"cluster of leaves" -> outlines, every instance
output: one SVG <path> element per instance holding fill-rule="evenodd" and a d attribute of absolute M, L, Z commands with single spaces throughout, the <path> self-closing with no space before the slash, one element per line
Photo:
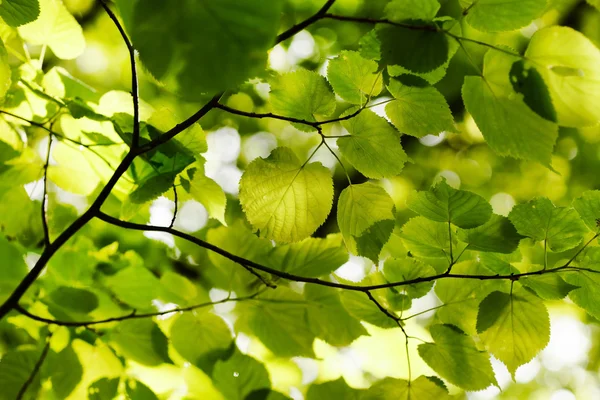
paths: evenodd
<path fill-rule="evenodd" d="M 600 320 L 600 229 L 600 191 L 588 191 L 563 208 L 543 196 L 515 206 L 508 216 L 496 215 L 486 198 L 438 179 L 431 188 L 410 193 L 404 204 L 413 214 L 403 222 L 396 201 L 382 183 L 403 173 L 406 164 L 413 161 L 402 146 L 412 139 L 460 131 L 459 119 L 438 87 L 459 53 L 474 65 L 463 66 L 462 103 L 491 149 L 498 155 L 536 162 L 550 169 L 560 127 L 581 128 L 600 123 L 600 51 L 580 32 L 561 26 L 541 26 L 518 52 L 505 42 L 553 7 L 546 0 L 492 1 L 393 0 L 376 6 L 368 16 L 343 14 L 331 0 L 305 13 L 282 0 L 258 1 L 211 0 L 173 5 L 166 0 L 117 0 L 119 17 L 101 0 L 100 4 L 121 35 L 130 56 L 131 93 L 114 90 L 101 94 L 59 66 L 44 64 L 44 52 L 51 52 L 55 63 L 80 57 L 86 47 L 82 28 L 60 0 L 3 0 L 0 6 L 0 95 L 3 99 L 0 124 L 0 399 L 30 398 L 153 399 L 179 395 L 174 387 L 156 388 L 148 377 L 155 370 L 185 384 L 184 398 L 257 400 L 290 398 L 274 371 L 293 357 L 317 358 L 315 342 L 344 348 L 379 329 L 394 329 L 406 345 L 407 372 L 403 379 L 385 377 L 357 390 L 341 379 L 302 387 L 307 399 L 449 399 L 446 383 L 470 392 L 498 384 L 489 357 L 500 359 L 514 377 L 517 368 L 533 359 L 549 342 L 550 324 L 546 301 L 569 299 Z M 207 173 L 207 135 L 198 122 L 208 130 L 249 120 L 277 120 L 278 148 L 244 165 L 238 196 L 228 195 Z M 333 53 L 322 75 L 308 67 L 281 74 L 266 69 L 269 49 L 318 22 L 349 23 L 368 28 L 354 46 Z M 412 301 L 428 295 L 440 299 L 426 332 L 432 337 L 417 346 L 418 355 L 435 375 L 412 375 L 409 345 Z M 169 106 L 152 106 L 139 97 L 140 83 L 168 93 L 178 105 L 202 104 L 193 115 L 181 122 Z M 189 201 L 201 203 L 212 220 L 195 233 L 177 229 L 178 210 Z M 162 197 L 175 204 L 170 224 L 148 225 L 149 207 Z M 351 282 L 336 273 L 352 256 L 362 257 L 368 267 L 361 282 Z M 236 101 L 256 88 L 255 82 L 269 84 L 269 92 L 260 106 L 236 107 Z M 344 175 L 342 187 L 334 187 L 335 173 L 313 158 L 321 149 L 331 154 Z M 141 236 L 122 232 L 170 233 L 174 250 Z M 481 67 L 471 56 L 468 45 L 485 49 Z M 307 140 L 308 147 L 285 140 L 284 130 Z M 317 231 L 328 219 L 338 223 L 336 232 Z M 24 45 L 42 50 L 39 60 L 20 50 Z M 242 351 L 244 337 L 262 351 Z M 485 42 L 471 36 L 475 31 L 495 39 Z M 383 104 L 387 120 L 370 107 Z M 282 17 L 293 20 L 286 30 Z"/>

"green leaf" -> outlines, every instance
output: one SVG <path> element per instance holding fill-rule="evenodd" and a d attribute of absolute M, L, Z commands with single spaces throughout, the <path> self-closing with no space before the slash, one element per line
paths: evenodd
<path fill-rule="evenodd" d="M 130 29 L 134 45 L 140 53 L 141 60 L 154 76 L 165 81 L 176 81 L 176 86 L 179 92 L 188 98 L 199 99 L 206 93 L 216 93 L 236 86 L 259 73 L 265 66 L 268 49 L 274 44 L 278 29 L 282 2 L 277 0 L 270 2 L 239 2 L 235 0 L 212 0 L 201 2 L 188 2 L 177 7 L 163 0 L 137 1 L 134 10 Z M 188 32 L 195 32 L 191 37 Z"/>
<path fill-rule="evenodd" d="M 73 348 L 83 366 L 93 366 L 93 368 L 86 368 L 81 382 L 70 395 L 74 399 L 85 398 L 92 389 L 99 392 L 94 395 L 89 395 L 89 399 L 107 399 L 111 400 L 114 398 L 109 396 L 111 385 L 110 381 L 102 380 L 98 382 L 101 378 L 115 378 L 120 376 L 123 372 L 123 365 L 112 349 L 110 349 L 103 341 L 96 341 L 93 345 L 81 339 L 75 339 L 72 343 Z M 117 385 L 119 379 L 115 379 Z"/>
<path fill-rule="evenodd" d="M 315 335 L 333 346 L 343 347 L 348 346 L 356 339 L 361 336 L 368 334 L 365 328 L 352 316 L 345 309 L 340 299 L 340 292 L 333 289 L 317 285 L 306 285 L 304 291 L 304 296 L 308 303 L 307 313 L 308 323 Z"/>
<path fill-rule="evenodd" d="M 453 325 L 435 325 L 430 328 L 431 335 L 435 343 L 426 343 L 419 345 L 418 350 L 419 354 L 428 365 L 441 376 L 453 384 L 467 390 L 482 390 L 491 385 L 498 385 L 491 364 L 489 356 L 486 352 L 478 350 L 474 340 Z"/>
<path fill-rule="evenodd" d="M 349 387 L 344 378 L 341 377 L 334 381 L 330 381 L 318 384 L 312 384 L 309 388 L 306 395 L 306 400 L 338 399 L 351 400 L 360 400 L 364 399 L 363 391 Z"/>
<path fill-rule="evenodd" d="M 436 271 L 430 266 L 416 259 L 407 257 L 403 259 L 391 258 L 386 260 L 383 269 L 383 274 L 389 282 L 401 282 L 435 275 Z M 400 286 L 395 289 L 405 293 L 411 298 L 419 298 L 427 294 L 433 286 L 433 281 L 426 282 Z"/>
<path fill-rule="evenodd" d="M 392 65 L 388 66 L 388 73 L 392 76 L 402 78 L 402 74 L 410 74 L 421 78 L 431 85 L 435 84 L 442 80 L 446 75 L 446 73 L 452 59 L 460 47 L 458 40 L 450 40 L 448 43 L 446 57 L 446 61 L 436 68 L 427 72 L 421 72 L 419 73 L 410 71 L 398 65 Z M 441 28 L 456 36 L 462 36 L 461 24 L 455 20 L 444 17 L 437 23 L 441 22 Z"/>
<path fill-rule="evenodd" d="M 70 60 L 79 56 L 85 50 L 85 40 L 81 26 L 69 12 L 61 0 L 39 0 L 40 11 L 39 18 L 32 22 L 18 28 L 19 35 L 30 44 L 39 45 L 47 45 L 58 58 Z"/>
<path fill-rule="evenodd" d="M 116 397 L 120 381 L 119 378 L 115 378 L 111 379 L 107 378 L 101 378 L 93 383 L 89 386 L 88 391 L 89 400 L 112 400 Z"/>
<path fill-rule="evenodd" d="M 0 16 L 9 26 L 16 27 L 35 21 L 40 14 L 40 5 L 38 0 L 3 0 L 0 9 Z"/>
<path fill-rule="evenodd" d="M 224 225 L 227 225 L 225 219 L 225 212 L 227 200 L 222 188 L 213 180 L 205 176 L 204 165 L 201 163 L 194 163 L 191 168 L 187 170 L 187 178 L 180 176 L 181 183 L 183 187 L 191 196 L 195 200 L 204 205 L 210 216 L 216 219 Z"/>
<path fill-rule="evenodd" d="M 65 399 L 70 395 L 81 380 L 84 372 L 83 367 L 72 346 L 68 346 L 52 357 L 50 359 L 50 380 L 52 383 L 52 388 L 58 397 Z"/>
<path fill-rule="evenodd" d="M 159 296 L 160 290 L 160 282 L 147 268 L 140 266 L 131 266 L 121 270 L 114 275 L 106 278 L 106 282 L 108 287 L 121 301 L 137 309 L 146 309 L 150 307 L 153 300 Z"/>
<path fill-rule="evenodd" d="M 477 330 L 483 343 L 492 354 L 506 365 L 513 378 L 517 368 L 533 359 L 548 343 L 550 335 L 550 324 L 548 312 L 542 301 L 524 289 L 514 288 L 510 294 L 497 291 L 490 293 L 480 304 L 477 319 Z"/>
<path fill-rule="evenodd" d="M 397 80 L 390 80 L 388 87 L 389 92 L 396 99 L 387 104 L 385 109 L 388 116 L 399 131 L 419 138 L 429 134 L 437 135 L 444 131 L 455 131 L 454 120 L 449 107 L 444 97 L 438 90 L 431 86 L 422 87 L 410 86 L 404 85 Z"/>
<path fill-rule="evenodd" d="M 570 272 L 561 275 L 567 283 L 579 287 L 569 292 L 569 298 L 575 303 L 596 319 L 600 319 L 600 247 L 589 247 L 583 255 L 579 265 L 580 267 L 589 269 L 591 271 L 581 270 Z"/>
<path fill-rule="evenodd" d="M 517 231 L 508 218 L 494 214 L 492 214 L 491 218 L 484 224 L 476 228 L 463 230 L 458 230 L 458 237 L 462 242 L 467 243 L 470 250 L 501 253 L 508 254 L 514 252 L 517 248 L 522 237 Z"/>
<path fill-rule="evenodd" d="M 251 357 L 237 351 L 225 361 L 220 360 L 216 363 L 212 374 L 212 378 L 215 385 L 224 395 L 229 400 L 244 400 L 255 390 L 266 388 L 270 388 L 271 384 L 269 374 L 263 364 Z"/>
<path fill-rule="evenodd" d="M 462 96 L 466 109 L 472 116 L 489 146 L 499 155 L 540 162 L 549 167 L 553 148 L 557 137 L 557 125 L 533 112 L 515 93 L 509 80 L 509 74 L 513 64 L 519 58 L 497 51 L 487 51 L 484 60 L 484 76 L 467 76 L 462 87 Z"/>
<path fill-rule="evenodd" d="M 557 273 L 552 273 L 550 274 L 536 275 L 523 277 L 518 281 L 524 286 L 532 290 L 540 297 L 545 300 L 559 300 L 564 298 L 573 290 L 579 287 L 566 282 Z M 544 267 L 540 265 L 531 265 L 530 271 L 540 270 Z"/>
<path fill-rule="evenodd" d="M 230 330 L 225 322 L 219 317 L 207 311 L 191 313 L 181 314 L 172 325 L 170 331 L 170 340 L 174 348 L 179 354 L 190 362 L 206 371 L 212 368 L 216 360 L 224 357 L 232 343 L 232 338 Z"/>
<path fill-rule="evenodd" d="M 389 20 L 396 22 L 400 22 L 408 20 L 424 20 L 429 21 L 433 19 L 441 6 L 437 0 L 393 0 L 386 5 L 385 12 Z"/>
<path fill-rule="evenodd" d="M 348 254 L 342 245 L 342 238 L 340 234 L 332 234 L 325 238 L 307 238 L 300 242 L 273 248 L 268 257 L 268 261 L 269 265 L 277 269 L 301 276 L 306 277 L 317 277 L 327 275 L 339 268 L 348 260 Z"/>
<path fill-rule="evenodd" d="M 40 352 L 29 347 L 27 349 L 6 351 L 2 356 L 0 372 L 0 386 L 2 389 L 0 392 L 0 400 L 14 400 L 22 387 L 29 378 L 39 358 Z M 36 394 L 40 387 L 40 376 L 38 373 L 33 379 L 25 395 L 25 398 L 36 398 Z"/>
<path fill-rule="evenodd" d="M 424 400 L 448 400 L 452 398 L 444 387 L 442 387 L 429 377 L 424 376 L 420 376 L 412 382 L 400 379 L 385 378 L 373 384 L 360 399 L 363 400 L 411 400 L 415 399 Z"/>
<path fill-rule="evenodd" d="M 591 231 L 597 232 L 599 228 L 598 220 L 600 220 L 600 191 L 596 190 L 591 190 L 585 192 L 579 197 L 572 202 L 573 206 L 583 221 Z"/>
<path fill-rule="evenodd" d="M 311 163 L 303 165 L 290 148 L 281 147 L 274 150 L 267 159 L 257 159 L 248 165 L 241 179 L 239 198 L 245 213 L 250 223 L 264 237 L 282 242 L 296 242 L 310 236 L 325 220 L 331 209 L 333 194 L 333 184 L 329 170 L 319 163 Z"/>
<path fill-rule="evenodd" d="M 399 175 L 408 159 L 400 142 L 400 134 L 384 119 L 378 116 L 370 110 L 363 110 L 354 118 L 342 122 L 342 126 L 351 134 L 337 139 L 337 144 L 343 156 L 360 172 L 367 177 L 375 179 Z"/>
<path fill-rule="evenodd" d="M 381 220 L 370 226 L 360 237 L 354 239 L 356 243 L 356 254 L 360 256 L 370 258 L 376 265 L 379 261 L 379 256 L 383 247 L 388 241 L 394 229 L 395 224 L 395 220 Z"/>
<path fill-rule="evenodd" d="M 50 301 L 59 306 L 65 309 L 85 314 L 91 312 L 99 306 L 99 302 L 97 297 L 94 293 L 87 290 L 73 287 L 60 286 L 50 293 L 49 296 Z"/>
<path fill-rule="evenodd" d="M 392 199 L 383 188 L 371 182 L 355 185 L 351 185 L 344 189 L 338 198 L 337 220 L 339 228 L 350 251 L 356 253 L 356 246 L 354 240 L 362 235 L 372 226 L 377 222 L 387 220 L 394 220 L 394 213 L 393 215 L 394 204 Z"/>
<path fill-rule="evenodd" d="M 0 39 L 0 100 L 3 100 L 7 93 L 10 87 L 11 81 L 11 71 L 8 60 L 8 54 L 3 42 Z M 0 10 L 2 9 L 0 5 Z"/>
<path fill-rule="evenodd" d="M 335 110 L 336 106 L 335 97 L 326 79 L 315 72 L 302 69 L 277 76 L 271 81 L 270 102 L 274 112 L 285 116 L 313 122 L 317 121 L 319 117 L 323 117 L 330 116 Z M 315 129 L 301 124 L 296 124 L 296 128 L 306 131 L 311 131 Z"/>
<path fill-rule="evenodd" d="M 157 175 L 151 177 L 139 185 L 129 196 L 129 200 L 134 204 L 143 204 L 157 198 L 168 190 L 172 188 L 176 175 L 175 173 L 171 172 Z"/>
<path fill-rule="evenodd" d="M 8 241 L 4 235 L 0 233 L 0 259 L 3 260 L 0 264 L 0 302 L 4 302 L 20 282 L 23 277 L 27 274 L 28 270 L 24 260 L 23 256 L 17 247 Z"/>
<path fill-rule="evenodd" d="M 200 294 L 199 288 L 184 276 L 171 271 L 167 271 L 160 276 L 161 291 L 161 297 L 168 302 L 173 302 L 177 304 L 184 305 L 190 304 L 192 301 L 197 300 Z M 208 296 L 206 296 L 206 300 L 208 301 Z"/>
<path fill-rule="evenodd" d="M 548 86 L 554 107 L 556 111 L 559 125 L 573 127 L 579 127 L 595 125 L 600 121 L 600 50 L 587 38 L 583 34 L 568 27 L 553 26 L 538 30 L 531 39 L 525 55 L 533 64 L 541 75 Z"/>
<path fill-rule="evenodd" d="M 137 380 L 131 379 L 127 381 L 126 390 L 128 400 L 159 400 L 156 394 L 147 386 L 139 381 Z"/>
<path fill-rule="evenodd" d="M 594 7 L 599 11 L 600 11 L 600 0 L 587 0 L 587 3 Z"/>
<path fill-rule="evenodd" d="M 476 323 L 479 303 L 490 293 L 495 290 L 501 290 L 508 287 L 508 283 L 505 281 L 486 280 L 482 281 L 474 279 L 444 279 L 437 282 L 434 290 L 439 299 L 444 303 L 443 307 L 437 310 L 436 318 L 443 323 L 455 325 L 465 332 L 471 335 L 476 335 Z M 475 261 L 466 261 L 454 265 L 452 272 L 456 274 L 469 275 L 494 275 L 494 273 Z"/>
<path fill-rule="evenodd" d="M 268 240 L 260 238 L 250 232 L 245 225 L 239 222 L 229 227 L 221 227 L 209 230 L 207 237 L 208 242 L 219 247 L 224 250 L 236 255 L 263 265 L 267 265 L 267 254 L 272 250 L 273 246 Z M 255 278 L 240 268 L 239 264 L 213 252 L 209 252 L 208 255 L 210 261 L 216 268 L 217 281 L 221 284 L 218 286 L 229 290 L 232 285 L 238 285 L 244 288 Z"/>
<path fill-rule="evenodd" d="M 111 345 L 122 355 L 139 363 L 150 366 L 156 366 L 166 362 L 170 362 L 168 354 L 168 339 L 152 319 L 131 319 L 120 322 L 113 330 L 110 334 Z"/>
<path fill-rule="evenodd" d="M 584 235 L 587 231 L 586 227 L 575 210 L 570 208 L 554 206 L 550 200 L 546 198 L 537 198 L 524 204 L 516 205 L 509 214 L 509 218 L 521 235 L 530 237 L 537 241 L 545 240 L 550 250 L 557 252 L 565 251 L 576 247 L 582 240 Z"/>
<path fill-rule="evenodd" d="M 56 161 L 56 165 L 50 165 L 48 169 L 48 179 L 64 190 L 75 194 L 87 196 L 93 193 L 94 191 L 101 182 L 97 169 L 90 158 L 86 157 L 85 153 L 64 143 L 54 143 L 52 149 L 52 158 Z"/>
<path fill-rule="evenodd" d="M 370 300 L 366 293 L 355 291 L 343 291 L 341 294 L 341 300 L 344 307 L 352 316 L 360 320 L 379 327 L 388 329 L 398 327 L 398 324 L 391 318 L 383 313 L 374 302 Z M 380 302 L 380 299 L 375 298 Z"/>
<path fill-rule="evenodd" d="M 248 325 L 254 335 L 270 350 L 277 356 L 288 357 L 299 356 L 314 357 L 313 344 L 315 336 L 307 322 L 307 305 L 301 295 L 283 287 L 276 290 L 270 290 L 261 295 L 258 301 L 252 302 L 247 316 L 248 320 Z"/>
<path fill-rule="evenodd" d="M 378 72 L 378 66 L 376 62 L 362 57 L 358 52 L 350 51 L 342 51 L 339 56 L 331 60 L 328 65 L 327 74 L 327 78 L 334 90 L 341 98 L 350 103 L 361 105 L 365 104 L 367 100 L 378 95 L 381 91 L 383 87 L 382 82 L 382 78 Z"/>
<path fill-rule="evenodd" d="M 434 221 L 451 223 L 462 228 L 472 228 L 482 225 L 488 221 L 492 214 L 492 209 L 488 202 L 482 197 L 471 192 L 455 189 L 448 185 L 444 179 L 428 191 L 414 192 L 410 194 L 407 200 L 407 207 L 421 215 Z"/>
<path fill-rule="evenodd" d="M 544 81 L 542 75 L 534 68 L 528 67 L 524 60 L 514 61 L 510 71 L 510 80 L 514 90 L 518 93 L 523 94 L 523 100 L 527 106 L 539 115 L 549 121 L 557 122 L 557 116 L 552 101 L 549 90 Z"/>
<path fill-rule="evenodd" d="M 404 244 L 409 251 L 414 255 L 423 257 L 438 258 L 448 258 L 450 253 L 450 240 L 448 230 L 448 224 L 432 221 L 422 216 L 418 216 L 410 219 L 407 223 L 402 226 L 402 230 L 401 237 Z M 453 246 L 454 248 L 455 237 L 453 237 Z"/>
<path fill-rule="evenodd" d="M 424 27 L 423 29 L 411 29 L 407 27 L 391 26 L 385 26 L 376 32 L 381 44 L 381 61 L 388 65 L 398 65 L 412 72 L 419 73 L 429 72 L 443 65 L 447 60 L 449 43 L 446 35 L 442 32 L 432 23 L 415 22 L 416 25 Z"/>
<path fill-rule="evenodd" d="M 466 15 L 466 21 L 472 26 L 480 31 L 491 32 L 512 31 L 526 26 L 542 14 L 547 5 L 547 0 L 526 0 L 514 1 L 492 0 L 461 0 L 461 3 L 465 9 Z"/>

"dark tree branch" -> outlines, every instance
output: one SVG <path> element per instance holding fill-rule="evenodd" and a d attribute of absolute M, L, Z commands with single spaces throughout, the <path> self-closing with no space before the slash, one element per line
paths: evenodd
<path fill-rule="evenodd" d="M 131 92 L 133 99 L 133 124 L 132 143 L 132 147 L 135 148 L 139 146 L 140 128 L 139 105 L 139 92 L 137 70 L 135 56 L 135 49 L 132 43 L 129 39 L 123 27 L 120 23 L 117 17 L 108 6 L 105 2 L 105 0 L 100 0 L 101 5 L 109 16 L 119 31 L 124 42 L 128 50 L 130 60 L 131 72 Z"/>
<path fill-rule="evenodd" d="M 131 230 L 165 232 L 181 238 L 220 255 L 238 264 L 247 266 L 260 271 L 265 272 L 290 281 L 309 283 L 330 287 L 354 291 L 367 292 L 373 290 L 396 287 L 451 278 L 452 279 L 497 280 L 505 280 L 516 281 L 523 277 L 534 276 L 567 271 L 584 271 L 594 273 L 600 273 L 600 271 L 578 267 L 573 267 L 566 265 L 550 269 L 527 272 L 517 274 L 499 275 L 501 274 L 491 275 L 449 274 L 444 273 L 425 277 L 420 277 L 408 280 L 375 285 L 359 286 L 327 281 L 316 278 L 303 277 L 256 263 L 250 260 L 238 256 L 196 237 L 171 228 L 139 224 L 127 221 L 123 221 L 98 211 L 96 217 L 110 224 Z"/>
<path fill-rule="evenodd" d="M 335 0 L 328 0 L 319 11 L 315 14 L 309 18 L 291 27 L 277 37 L 276 43 L 279 43 L 293 36 L 307 27 L 321 19 L 322 19 L 327 12 L 333 5 L 335 2 Z"/>
<path fill-rule="evenodd" d="M 192 126 L 207 113 L 218 105 L 219 100 L 224 93 L 220 93 L 216 95 L 197 112 L 182 122 L 152 141 L 132 150 L 132 153 L 136 156 L 140 155 L 152 150 L 165 143 L 166 143 L 180 133 Z"/>
<path fill-rule="evenodd" d="M 145 313 L 137 314 L 134 309 L 131 313 L 122 316 L 109 318 L 95 321 L 64 321 L 46 318 L 31 313 L 18 304 L 15 308 L 15 310 L 33 320 L 51 325 L 74 327 L 86 327 L 94 325 L 104 324 L 114 322 L 118 322 L 131 319 L 139 319 L 156 317 L 178 312 L 187 312 L 202 308 L 230 302 L 237 302 L 254 299 L 257 296 L 263 292 L 259 291 L 249 296 L 234 298 L 228 297 L 220 301 L 202 303 L 186 307 L 179 307 L 164 311 L 151 313 Z"/>
<path fill-rule="evenodd" d="M 50 346 L 51 341 L 52 333 L 49 333 L 46 340 L 46 343 L 38 360 L 34 366 L 34 368 L 29 376 L 19 391 L 16 397 L 16 400 L 22 400 L 28 389 L 33 382 L 35 378 L 47 356 Z"/>

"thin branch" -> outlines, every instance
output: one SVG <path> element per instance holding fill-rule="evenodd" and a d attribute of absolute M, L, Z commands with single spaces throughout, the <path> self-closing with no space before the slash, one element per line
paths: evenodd
<path fill-rule="evenodd" d="M 246 269 L 249 273 L 253 275 L 258 279 L 266 286 L 272 289 L 276 289 L 277 287 L 276 285 L 269 282 L 266 278 L 261 275 L 251 267 L 250 267 L 245 264 L 240 264 L 242 267 Z"/>
<path fill-rule="evenodd" d="M 50 346 L 52 335 L 52 333 L 49 333 L 46 340 L 46 343 L 38 360 L 35 365 L 31 373 L 19 391 L 16 397 L 16 400 L 22 400 L 28 389 L 31 385 L 40 369 L 47 356 Z"/>
<path fill-rule="evenodd" d="M 172 188 L 174 196 L 174 211 L 172 219 L 169 225 L 169 228 L 173 228 L 174 225 L 177 217 L 178 209 L 178 197 L 177 188 L 175 184 L 173 184 Z"/>
<path fill-rule="evenodd" d="M 569 259 L 565 265 L 565 267 L 568 267 L 577 257 L 583 250 L 597 238 L 600 236 L 600 233 L 596 233 L 593 237 L 584 244 L 573 256 Z"/>
<path fill-rule="evenodd" d="M 398 317 L 393 314 L 388 310 L 378 301 L 374 297 L 370 291 L 365 291 L 370 301 L 374 303 L 378 307 L 380 311 L 395 322 L 401 330 L 405 337 L 405 347 L 407 359 L 408 371 L 408 381 L 411 382 L 412 378 L 411 364 L 410 360 L 408 342 L 409 336 L 406 331 L 402 323 L 402 319 Z"/>
<path fill-rule="evenodd" d="M 41 205 L 41 214 L 43 230 L 44 238 L 44 246 L 48 247 L 51 245 L 50 240 L 47 216 L 48 187 L 48 172 L 52 142 L 52 137 L 51 133 L 48 137 L 48 142 L 46 158 L 45 163 L 43 169 L 43 195 Z"/>
<path fill-rule="evenodd" d="M 131 92 L 133 99 L 133 124 L 132 143 L 132 147 L 135 148 L 139 146 L 140 128 L 139 105 L 139 91 L 138 80 L 135 56 L 135 50 L 124 29 L 116 16 L 103 0 L 99 0 L 101 5 L 109 16 L 119 31 L 124 42 L 128 50 L 130 60 L 131 72 Z"/>
<path fill-rule="evenodd" d="M 297 123 L 312 127 L 316 129 L 321 126 L 327 124 L 344 121 L 353 118 L 363 111 L 365 107 L 358 108 L 357 110 L 352 113 L 345 116 L 323 121 L 311 121 L 269 113 L 263 113 L 247 112 L 229 107 L 220 103 L 216 103 L 215 108 L 220 109 L 234 115 L 245 116 L 245 117 L 259 119 L 268 118 L 286 121 L 292 123 Z"/>
<path fill-rule="evenodd" d="M 315 14 L 309 18 L 291 27 L 277 37 L 276 42 L 277 44 L 293 36 L 315 22 L 323 18 L 327 11 L 332 7 L 336 0 L 327 0 L 323 7 Z"/>
<path fill-rule="evenodd" d="M 187 312 L 202 308 L 230 302 L 238 302 L 253 299 L 265 290 L 262 290 L 248 296 L 233 298 L 228 297 L 220 301 L 202 303 L 186 307 L 179 307 L 164 311 L 149 313 L 143 313 L 137 314 L 134 309 L 131 313 L 122 316 L 109 318 L 95 321 L 64 321 L 46 318 L 34 314 L 28 311 L 19 305 L 15 306 L 15 310 L 33 320 L 51 325 L 75 327 L 86 327 L 96 325 L 122 321 L 132 319 L 152 318 L 178 312 Z"/>
<path fill-rule="evenodd" d="M 401 321 L 405 321 L 410 319 L 421 315 L 435 310 L 441 308 L 442 308 L 448 305 L 448 303 L 445 303 L 438 306 L 436 306 L 420 312 L 418 312 L 409 316 L 401 318 Z"/>

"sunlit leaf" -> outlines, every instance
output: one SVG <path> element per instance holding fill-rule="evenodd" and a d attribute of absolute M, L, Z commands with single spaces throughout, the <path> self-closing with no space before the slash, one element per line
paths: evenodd
<path fill-rule="evenodd" d="M 554 206 L 550 200 L 546 198 L 538 198 L 524 204 L 516 205 L 508 216 L 520 234 L 530 237 L 538 241 L 545 240 L 550 250 L 557 252 L 568 250 L 576 246 L 582 241 L 583 237 L 587 230 L 584 224 L 575 210 L 570 208 Z"/>
<path fill-rule="evenodd" d="M 510 294 L 497 291 L 490 293 L 480 304 L 477 319 L 477 330 L 482 341 L 491 353 L 508 367 L 510 373 L 514 376 L 517 367 L 528 362 L 547 345 L 550 337 L 550 324 L 548 312 L 541 300 L 524 289 L 515 288 Z"/>
<path fill-rule="evenodd" d="M 310 236 L 325 220 L 331 208 L 333 195 L 333 186 L 330 171 L 319 163 L 311 163 L 303 165 L 293 152 L 288 148 L 281 147 L 274 150 L 267 159 L 258 159 L 249 164 L 240 182 L 240 201 L 248 219 L 253 226 L 263 237 L 283 242 L 295 242 Z"/>
<path fill-rule="evenodd" d="M 430 367 L 450 382 L 466 390 L 480 390 L 492 385 L 498 386 L 488 354 L 478 349 L 473 339 L 453 325 L 433 325 L 430 330 L 434 343 L 420 344 L 418 348 L 419 354 Z"/>

